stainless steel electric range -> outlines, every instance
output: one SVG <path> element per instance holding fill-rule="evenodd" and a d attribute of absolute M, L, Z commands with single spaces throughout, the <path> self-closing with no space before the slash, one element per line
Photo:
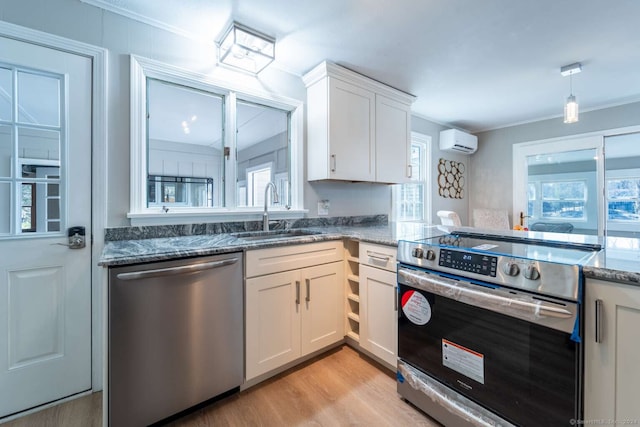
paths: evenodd
<path fill-rule="evenodd" d="M 582 416 L 582 268 L 600 249 L 599 245 L 541 241 L 524 237 L 500 236 L 461 232 L 417 241 L 400 241 L 398 249 L 398 275 L 400 310 L 398 324 L 398 394 L 447 426 L 507 425 L 530 426 L 573 426 Z"/>

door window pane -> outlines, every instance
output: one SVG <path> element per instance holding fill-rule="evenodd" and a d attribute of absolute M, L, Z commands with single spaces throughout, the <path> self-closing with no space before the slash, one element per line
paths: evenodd
<path fill-rule="evenodd" d="M 12 77 L 13 75 L 11 70 L 4 68 L 0 68 L 0 120 L 11 121 L 12 119 L 13 92 Z"/>
<path fill-rule="evenodd" d="M 60 160 L 60 132 L 40 129 L 26 128 L 18 128 L 18 150 L 19 158 L 58 161 Z"/>
<path fill-rule="evenodd" d="M 222 207 L 223 195 L 224 158 L 223 151 L 223 116 L 224 98 L 219 95 L 148 78 L 148 142 L 147 206 L 177 205 L 193 207 Z"/>
<path fill-rule="evenodd" d="M 36 193 L 35 184 L 31 183 L 23 183 L 21 186 L 21 197 L 22 201 L 21 212 L 21 228 L 23 232 L 31 232 L 36 231 L 36 226 L 35 222 L 36 218 L 35 207 L 35 201 Z"/>
<path fill-rule="evenodd" d="M 12 234 L 58 232 L 63 229 L 62 206 L 60 187 L 62 168 L 62 137 L 64 133 L 61 105 L 63 84 L 60 76 L 41 74 L 16 68 L 8 69 L 0 68 L 0 99 L 8 100 L 10 104 L 9 110 L 18 112 L 17 116 L 8 117 L 7 123 L 0 127 L 0 194 L 3 209 L 0 213 L 0 233 Z M 11 87 L 10 83 L 17 80 L 17 97 L 8 96 L 5 92 Z M 11 190 L 17 193 L 15 197 L 10 198 Z"/>
<path fill-rule="evenodd" d="M 289 139 L 289 112 L 282 110 L 244 101 L 237 101 L 237 168 L 236 193 L 239 197 L 238 206 L 264 206 L 264 190 L 267 183 L 271 181 L 278 181 L 279 206 L 290 205 L 289 194 L 290 172 Z M 246 194 L 246 200 L 240 198 Z"/>
<path fill-rule="evenodd" d="M 55 77 L 39 75 L 26 72 L 18 72 L 18 122 L 25 123 L 52 126 L 60 126 L 60 79 Z"/>
<path fill-rule="evenodd" d="M 13 144 L 12 137 L 12 128 L 9 126 L 0 126 L 0 177 L 11 177 Z"/>

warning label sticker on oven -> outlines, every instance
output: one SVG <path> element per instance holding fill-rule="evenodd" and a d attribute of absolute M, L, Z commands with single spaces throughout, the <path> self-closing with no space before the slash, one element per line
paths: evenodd
<path fill-rule="evenodd" d="M 460 373 L 484 385 L 484 355 L 457 344 L 442 338 L 442 351 L 443 365 Z"/>
<path fill-rule="evenodd" d="M 427 299 L 420 293 L 413 290 L 409 290 L 402 295 L 401 304 L 403 312 L 409 321 L 420 326 L 427 324 L 431 318 L 431 307 Z"/>

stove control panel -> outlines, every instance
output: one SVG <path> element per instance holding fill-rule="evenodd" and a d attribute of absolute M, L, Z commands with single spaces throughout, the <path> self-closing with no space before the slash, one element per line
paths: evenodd
<path fill-rule="evenodd" d="M 440 250 L 438 264 L 439 266 L 451 268 L 458 270 L 479 274 L 492 277 L 496 277 L 496 271 L 499 257 L 487 255 L 468 252 L 464 252 L 442 248 Z"/>

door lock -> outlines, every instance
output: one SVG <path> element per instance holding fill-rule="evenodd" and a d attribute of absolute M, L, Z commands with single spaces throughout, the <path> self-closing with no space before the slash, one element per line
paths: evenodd
<path fill-rule="evenodd" d="M 78 226 L 76 227 L 70 227 L 68 230 L 68 247 L 71 249 L 80 249 L 86 247 L 85 231 L 85 227 Z"/>
<path fill-rule="evenodd" d="M 86 240 L 85 236 L 86 234 L 85 227 L 79 226 L 74 227 L 70 227 L 68 230 L 68 244 L 62 243 L 57 243 L 57 245 L 67 246 L 70 249 L 83 249 L 86 245 Z"/>

